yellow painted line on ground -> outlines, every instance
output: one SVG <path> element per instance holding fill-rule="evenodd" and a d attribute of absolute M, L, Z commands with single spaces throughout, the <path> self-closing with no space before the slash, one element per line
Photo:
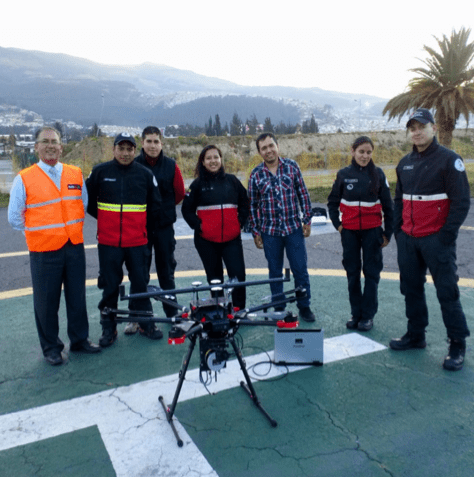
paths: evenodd
<path fill-rule="evenodd" d="M 14 252 L 4 253 L 0 254 L 0 258 L 8 258 L 13 257 L 24 256 L 29 255 L 29 251 L 17 251 L 19 252 Z M 175 237 L 177 241 L 178 240 L 192 239 L 195 237 L 192 235 L 188 235 L 186 236 L 179 236 Z M 90 245 L 85 245 L 84 249 L 97 249 L 97 244 L 92 244 Z"/>
<path fill-rule="evenodd" d="M 27 251 L 17 251 L 19 252 L 14 252 L 4 253 L 0 254 L 0 258 L 8 258 L 28 255 L 30 253 Z M 185 236 L 175 236 L 176 240 L 187 240 L 192 239 L 195 237 L 192 235 L 187 235 Z M 470 231 L 474 231 L 474 227 L 468 226 L 461 226 L 462 231 L 463 230 Z M 97 248 L 97 244 L 93 244 L 89 245 L 85 245 L 85 249 L 95 249 Z M 325 273 L 321 273 L 322 276 Z"/>
<path fill-rule="evenodd" d="M 21 256 L 25 256 L 29 254 L 29 252 L 27 251 L 20 251 L 18 252 L 14 252 L 4 253 L 0 254 L 0 258 L 7 258 Z M 192 239 L 195 237 L 192 235 L 187 235 L 185 236 L 175 236 L 176 240 L 187 240 Z M 464 230 L 470 231 L 474 231 L 474 227 L 468 226 L 461 226 L 461 229 Z M 89 245 L 85 245 L 85 249 L 95 249 L 97 248 L 97 244 L 93 244 Z M 324 275 L 323 273 L 320 274 Z"/>
<path fill-rule="evenodd" d="M 0 301 L 3 300 L 31 295 L 33 294 L 32 286 L 20 289 L 0 292 Z M 345 270 L 325 269 L 308 269 L 309 276 L 318 276 L 345 277 L 346 275 Z M 206 277 L 204 270 L 189 270 L 187 271 L 179 271 L 174 274 L 176 278 Z M 246 275 L 268 275 L 268 269 L 264 268 L 250 268 L 252 269 L 246 269 Z M 399 281 L 399 273 L 389 272 L 381 272 L 381 278 L 387 280 Z M 460 278 L 457 284 L 462 287 L 474 288 L 474 279 Z M 86 286 L 88 287 L 97 285 L 97 278 L 86 280 Z M 427 282 L 433 284 L 432 278 L 428 274 L 427 278 Z M 157 280 L 157 274 L 151 274 L 151 280 Z M 129 281 L 128 277 L 124 277 L 123 283 L 128 283 Z"/>

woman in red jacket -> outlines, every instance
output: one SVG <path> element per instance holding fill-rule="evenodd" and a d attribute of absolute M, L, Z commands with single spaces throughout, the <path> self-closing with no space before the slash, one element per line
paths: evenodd
<path fill-rule="evenodd" d="M 249 213 L 249 204 L 247 192 L 237 177 L 226 173 L 222 162 L 222 153 L 216 145 L 208 145 L 200 153 L 195 173 L 195 179 L 187 192 L 182 205 L 182 215 L 190 227 L 195 231 L 194 242 L 205 269 L 208 282 L 217 279 L 223 282 L 223 261 L 229 278 L 236 278 L 241 282 L 245 281 L 245 268 L 241 236 L 241 229 L 247 220 Z M 233 293 L 233 305 L 241 309 L 245 308 L 245 302 L 246 298 L 245 287 L 237 287 Z"/>
<path fill-rule="evenodd" d="M 329 214 L 334 227 L 340 232 L 343 249 L 343 265 L 347 275 L 352 318 L 346 323 L 347 328 L 368 331 L 373 327 L 373 320 L 378 308 L 377 290 L 383 265 L 382 256 L 382 248 L 389 244 L 393 228 L 393 205 L 387 180 L 381 168 L 376 167 L 372 159 L 374 144 L 368 136 L 361 136 L 355 140 L 351 148 L 352 164 L 339 171 L 328 199 Z M 361 271 L 363 271 L 365 281 L 363 294 L 361 288 Z M 382 217 L 384 222 L 384 227 L 382 230 Z"/>

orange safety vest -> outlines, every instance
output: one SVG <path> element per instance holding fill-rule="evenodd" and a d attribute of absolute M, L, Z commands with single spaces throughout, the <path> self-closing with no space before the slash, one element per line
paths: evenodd
<path fill-rule="evenodd" d="M 63 164 L 61 179 L 61 190 L 59 190 L 50 178 L 39 166 L 35 164 L 19 173 L 22 179 L 26 193 L 25 230 L 26 243 L 30 252 L 44 252 L 58 250 L 70 240 L 74 244 L 83 243 L 84 206 L 82 200 L 83 175 L 79 167 Z"/>

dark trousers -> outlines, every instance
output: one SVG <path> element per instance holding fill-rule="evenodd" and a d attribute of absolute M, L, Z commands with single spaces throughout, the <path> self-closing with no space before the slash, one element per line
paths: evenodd
<path fill-rule="evenodd" d="M 378 284 L 380 280 L 380 273 L 383 268 L 383 259 L 381 246 L 383 242 L 383 236 L 381 226 L 376 228 L 361 230 L 355 230 L 343 229 L 341 235 L 341 239 L 343 250 L 343 258 L 342 263 L 346 272 L 348 283 L 348 289 L 352 315 L 355 319 L 363 321 L 373 319 L 378 309 Z M 361 281 L 361 270 L 364 275 L 364 290 L 362 294 Z"/>
<path fill-rule="evenodd" d="M 175 289 L 175 281 L 174 276 L 177 263 L 174 256 L 176 242 L 175 238 L 173 224 L 154 231 L 148 243 L 150 253 L 148 265 L 150 271 L 152 260 L 152 248 L 154 251 L 155 265 L 160 288 L 164 290 L 170 290 Z M 167 317 L 173 317 L 176 313 L 176 309 L 167 305 L 163 304 L 163 309 Z"/>
<path fill-rule="evenodd" d="M 223 267 L 222 261 L 225 264 L 229 278 L 236 278 L 242 282 L 246 279 L 244 258 L 241 238 L 240 234 L 236 239 L 222 243 L 211 242 L 195 234 L 194 239 L 195 246 L 202 261 L 206 274 L 208 282 L 214 279 L 224 280 Z M 246 301 L 246 291 L 245 287 L 236 287 L 233 292 L 232 297 L 234 306 L 244 309 Z"/>
<path fill-rule="evenodd" d="M 41 347 L 45 357 L 53 352 L 61 352 L 65 347 L 59 336 L 59 320 L 58 313 L 60 304 L 61 288 L 64 284 L 64 293 L 66 305 L 67 321 L 67 333 L 72 345 L 79 344 L 88 338 L 89 328 L 86 304 L 85 279 L 85 253 L 83 244 L 73 245 L 70 241 L 59 250 L 48 252 L 30 252 L 30 264 L 32 280 L 35 319 Z"/>
<path fill-rule="evenodd" d="M 396 236 L 398 251 L 398 261 L 400 273 L 400 281 L 401 293 L 405 296 L 406 314 L 408 321 L 408 332 L 423 333 L 428 325 L 428 312 L 424 288 L 428 268 L 430 272 L 436 289 L 438 299 L 441 307 L 442 317 L 447 330 L 448 337 L 454 339 L 463 339 L 470 335 L 465 316 L 461 306 L 459 289 L 457 284 L 456 247 L 455 243 L 448 245 L 442 244 L 439 239 L 439 234 L 433 234 L 425 237 L 415 238 L 400 231 Z"/>
<path fill-rule="evenodd" d="M 147 292 L 147 288 L 149 280 L 149 270 L 148 265 L 150 252 L 147 245 L 132 247 L 116 247 L 98 244 L 99 270 L 98 287 L 103 290 L 102 298 L 98 307 L 102 311 L 105 307 L 116 309 L 118 304 L 119 286 L 122 282 L 123 278 L 123 265 L 125 264 L 130 282 L 130 294 Z M 130 300 L 128 306 L 130 310 L 141 311 L 153 311 L 150 298 L 148 298 Z M 111 326 L 116 327 L 113 323 L 106 323 L 102 326 Z M 137 319 L 133 321 L 141 321 Z"/>

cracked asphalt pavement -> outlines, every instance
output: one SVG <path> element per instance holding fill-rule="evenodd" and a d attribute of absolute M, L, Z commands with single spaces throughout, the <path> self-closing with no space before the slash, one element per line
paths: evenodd
<path fill-rule="evenodd" d="M 209 387 L 210 395 L 198 381 L 199 351 L 195 349 L 176 409 L 177 426 L 185 445 L 179 449 L 157 398 L 162 394 L 169 406 L 187 346 L 169 346 L 137 335 L 126 337 L 120 325 L 118 341 L 97 356 L 65 353 L 66 365 L 50 368 L 42 358 L 35 327 L 31 293 L 15 293 L 31 286 L 29 259 L 23 237 L 8 226 L 5 208 L 0 211 L 0 476 L 100 475 L 106 476 L 333 477 L 438 477 L 471 475 L 474 462 L 474 374 L 472 338 L 468 339 L 465 369 L 454 374 L 441 368 L 448 346 L 434 286 L 426 284 L 430 320 L 426 349 L 398 353 L 386 348 L 390 339 L 404 334 L 406 327 L 403 299 L 398 289 L 396 247 L 393 241 L 384 251 L 384 272 L 395 273 L 390 279 L 382 279 L 379 288 L 379 309 L 373 329 L 367 333 L 351 333 L 344 327 L 349 314 L 346 280 L 342 268 L 340 239 L 330 226 L 314 226 L 312 236 L 307 239 L 308 265 L 311 270 L 312 307 L 317 316 L 316 324 L 300 323 L 300 329 L 323 329 L 325 341 L 325 359 L 331 340 L 345 339 L 335 352 L 342 356 L 323 365 L 296 370 L 272 366 L 268 376 L 260 377 L 254 384 L 261 404 L 279 424 L 273 429 L 240 387 L 241 371 L 230 360 Z M 474 331 L 474 272 L 472 242 L 474 235 L 474 212 L 472 208 L 457 241 L 458 273 L 462 280 L 461 299 L 470 327 Z M 86 218 L 87 278 L 91 280 L 87 295 L 91 339 L 96 342 L 101 333 L 97 305 L 101 295 L 95 284 L 98 268 L 94 219 Z M 274 348 L 273 329 L 240 328 L 242 353 L 249 364 Z M 178 287 L 188 286 L 192 278 L 184 274 L 194 270 L 203 282 L 202 267 L 191 238 L 177 239 Z M 247 268 L 258 269 L 265 277 L 266 260 L 248 237 L 243 243 Z M 356 355 L 347 343 L 360 336 L 379 348 Z M 256 304 L 269 292 L 266 287 L 249 290 L 249 303 Z M 68 344 L 63 303 L 60 312 L 60 337 Z M 155 312 L 161 312 L 161 305 L 154 303 Z M 170 325 L 162 325 L 166 336 Z"/>

